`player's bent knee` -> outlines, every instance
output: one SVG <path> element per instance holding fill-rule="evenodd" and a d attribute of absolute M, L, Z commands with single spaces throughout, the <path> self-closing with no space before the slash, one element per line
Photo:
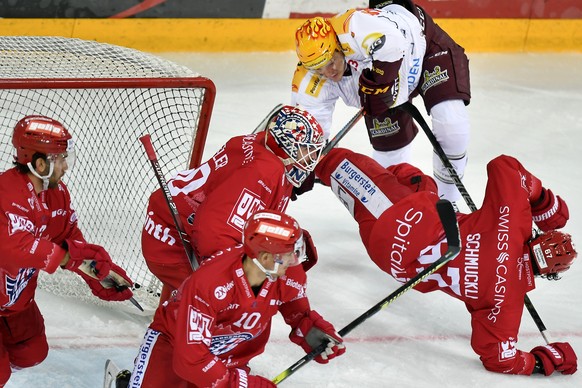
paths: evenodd
<path fill-rule="evenodd" d="M 14 368 L 28 368 L 39 364 L 45 360 L 48 354 L 49 347 L 48 346 L 46 335 L 43 333 L 42 335 L 38 335 L 13 347 L 9 350 L 10 356 L 10 362 Z"/>

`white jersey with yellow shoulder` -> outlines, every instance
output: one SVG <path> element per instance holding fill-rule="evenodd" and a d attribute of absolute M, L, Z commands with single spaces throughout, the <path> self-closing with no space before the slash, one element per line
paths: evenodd
<path fill-rule="evenodd" d="M 350 10 L 334 17 L 330 21 L 338 37 L 347 61 L 353 68 L 364 67 L 370 67 L 373 60 L 387 62 L 394 62 L 403 59 L 399 74 L 401 88 L 393 106 L 397 106 L 407 101 L 409 96 L 418 85 L 421 74 L 423 60 L 426 50 L 426 40 L 420 23 L 414 15 L 400 5 L 393 4 L 381 9 Z"/>
<path fill-rule="evenodd" d="M 291 105 L 297 105 L 312 114 L 320 124 L 324 132 L 325 139 L 329 139 L 332 122 L 332 118 L 336 102 L 340 97 L 347 106 L 360 107 L 360 102 L 358 94 L 359 79 L 361 72 L 353 68 L 348 69 L 347 74 L 343 76 L 339 82 L 332 81 L 323 76 L 319 75 L 314 71 L 308 70 L 299 63 L 295 71 L 292 84 L 292 88 Z"/>
<path fill-rule="evenodd" d="M 419 83 L 423 59 L 426 49 L 426 42 L 422 28 L 417 18 L 403 7 L 398 5 L 390 5 L 382 9 L 349 10 L 328 20 L 334 28 L 352 74 L 345 76 L 338 82 L 331 81 L 299 65 L 294 74 L 291 103 L 299 105 L 314 115 L 323 127 L 325 136 L 329 137 L 333 112 L 336 103 L 339 97 L 349 106 L 360 107 L 360 102 L 358 93 L 359 77 L 364 68 L 370 68 L 373 60 L 393 62 L 403 59 L 399 74 L 401 86 L 393 107 L 403 104 Z"/>

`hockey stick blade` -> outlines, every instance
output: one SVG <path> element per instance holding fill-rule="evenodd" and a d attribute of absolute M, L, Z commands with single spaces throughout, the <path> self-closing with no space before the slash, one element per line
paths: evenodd
<path fill-rule="evenodd" d="M 455 212 L 451 203 L 446 200 L 439 200 L 436 205 L 438 214 L 444 229 L 448 247 L 446 252 L 439 258 L 388 296 L 375 305 L 339 331 L 338 334 L 343 337 L 348 334 L 356 327 L 386 307 L 403 294 L 411 289 L 435 272 L 441 268 L 460 253 L 461 248 L 460 243 L 460 234 Z M 324 342 L 273 379 L 272 382 L 278 384 L 287 378 L 326 349 L 328 342 Z"/>
<path fill-rule="evenodd" d="M 252 134 L 255 134 L 262 131 L 266 129 L 268 123 L 270 123 L 273 118 L 279 113 L 281 109 L 285 105 L 281 104 L 277 104 L 268 114 L 257 126 L 252 132 Z"/>

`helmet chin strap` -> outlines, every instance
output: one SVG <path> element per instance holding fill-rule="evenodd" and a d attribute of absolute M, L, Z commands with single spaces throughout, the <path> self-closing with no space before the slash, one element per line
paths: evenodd
<path fill-rule="evenodd" d="M 255 258 L 252 259 L 254 263 L 261 271 L 265 273 L 269 281 L 273 282 L 277 279 L 276 275 L 278 271 L 280 263 L 276 261 L 273 270 L 268 270 L 261 265 L 259 261 Z"/>
<path fill-rule="evenodd" d="M 43 191 L 44 191 L 48 189 L 50 177 L 52 176 L 54 169 L 54 164 L 51 160 L 49 163 L 49 172 L 46 176 L 41 176 L 33 167 L 30 161 L 29 163 L 28 161 L 27 165 L 31 173 L 38 178 L 42 180 L 43 184 Z"/>

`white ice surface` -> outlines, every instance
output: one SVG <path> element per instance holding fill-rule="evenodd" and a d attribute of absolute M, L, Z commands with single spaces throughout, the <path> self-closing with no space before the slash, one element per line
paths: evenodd
<path fill-rule="evenodd" d="M 549 187 L 568 201 L 571 219 L 566 229 L 578 240 L 582 239 L 582 145 L 582 54 L 543 55 L 531 54 L 471 54 L 472 100 L 469 108 L 472 130 L 465 184 L 476 205 L 481 204 L 485 183 L 485 164 L 500 153 L 516 156 Z M 290 387 L 555 387 L 582 387 L 582 371 L 572 376 L 531 377 L 507 376 L 487 372 L 471 349 L 469 316 L 460 302 L 440 293 L 422 294 L 411 290 L 346 336 L 347 354 L 327 365 L 310 362 L 281 384 Z M 109 357 L 122 367 L 130 367 L 150 318 L 84 304 L 38 291 L 37 299 L 45 318 L 50 349 L 48 358 L 40 365 L 14 374 L 7 387 L 97 388 L 101 386 L 104 361 Z M 320 262 L 309 273 L 309 293 L 312 306 L 340 329 L 396 289 L 398 284 L 374 266 L 367 256 L 358 236 L 355 223 L 327 188 L 318 187 L 290 205 L 289 213 L 311 232 L 319 250 Z M 275 104 L 289 102 L 290 82 L 296 59 L 293 53 L 219 54 L 164 54 L 167 58 L 188 66 L 213 80 L 218 89 L 204 160 L 230 137 L 251 131 Z M 569 341 L 582 356 L 582 264 L 577 264 L 558 282 L 539 281 L 530 296 L 541 316 L 553 341 Z M 302 350 L 287 340 L 288 327 L 276 316 L 270 342 L 264 354 L 251 361 L 254 373 L 273 378 L 303 356 Z M 545 341 L 525 311 L 518 346 L 527 351 Z M 431 171 L 432 151 L 424 135 L 420 132 L 414 143 L 415 164 L 427 172 Z M 364 127 L 362 122 L 340 143 L 364 153 L 371 153 Z M 339 129 L 356 111 L 339 104 L 336 110 L 334 128 Z M 416 104 L 424 112 L 421 101 Z"/>

